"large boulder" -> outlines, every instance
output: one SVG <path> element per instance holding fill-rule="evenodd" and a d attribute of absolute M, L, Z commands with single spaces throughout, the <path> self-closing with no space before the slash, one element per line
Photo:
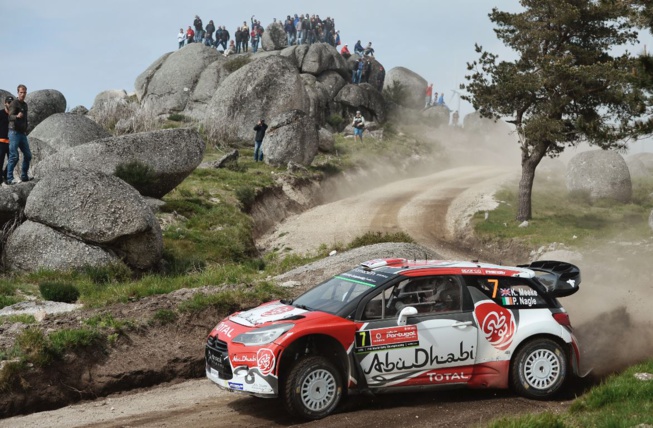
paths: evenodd
<path fill-rule="evenodd" d="M 653 153 L 647 152 L 643 152 L 630 155 L 626 158 L 626 162 L 630 170 L 631 178 L 647 178 L 653 176 Z"/>
<path fill-rule="evenodd" d="M 185 110 L 193 89 L 199 81 L 201 75 L 211 63 L 218 60 L 220 55 L 215 49 L 205 46 L 201 43 L 193 43 L 180 49 L 165 57 L 158 67 L 151 67 L 139 76 L 136 81 L 137 93 L 141 93 L 140 100 L 143 107 L 156 114 L 166 114 Z M 162 60 L 160 59 L 156 61 L 156 65 Z"/>
<path fill-rule="evenodd" d="M 65 168 L 54 172 L 37 183 L 27 199 L 25 214 L 29 220 L 43 224 L 85 242 L 104 247 L 123 257 L 126 263 L 140 269 L 147 269 L 152 267 L 160 260 L 163 248 L 161 231 L 157 219 L 142 196 L 131 186 L 114 176 L 95 171 Z"/>
<path fill-rule="evenodd" d="M 49 157 L 35 166 L 34 175 L 38 178 L 44 178 L 50 174 L 64 168 L 85 169 L 100 171 L 106 174 L 115 174 L 116 167 L 136 162 L 148 166 L 151 170 L 152 175 L 141 183 L 132 183 L 142 195 L 160 198 L 175 188 L 201 163 L 206 145 L 195 129 L 182 128 L 178 129 L 160 130 L 107 138 L 67 149 Z"/>
<path fill-rule="evenodd" d="M 85 116 L 69 113 L 57 113 L 49 117 L 39 124 L 32 132 L 29 137 L 32 138 L 37 138 L 46 143 L 52 148 L 57 151 L 84 144 L 99 139 L 110 137 L 110 133 L 96 122 Z"/>
<path fill-rule="evenodd" d="M 606 198 L 624 202 L 630 201 L 632 194 L 632 186 L 631 179 L 627 164 L 621 155 L 615 151 L 601 150 L 593 150 L 577 154 L 568 162 L 566 174 L 566 184 L 569 192 L 580 192 L 587 193 L 592 200 Z"/>
<path fill-rule="evenodd" d="M 306 166 L 310 165 L 317 154 L 319 144 L 318 127 L 314 120 L 304 112 L 300 110 L 293 110 L 281 114 L 273 118 L 271 122 L 263 144 L 263 149 L 266 163 L 278 166 L 285 165 L 290 161 Z"/>
<path fill-rule="evenodd" d="M 348 84 L 343 87 L 336 96 L 335 100 L 343 105 L 349 115 L 353 115 L 357 110 L 361 111 L 366 120 L 373 120 L 383 123 L 386 119 L 385 103 L 382 95 L 370 84 L 364 83 L 359 85 Z"/>
<path fill-rule="evenodd" d="M 287 38 L 281 22 L 273 22 L 267 26 L 263 34 L 261 41 L 261 46 L 263 50 L 268 51 L 278 50 L 282 49 L 287 46 Z"/>
<path fill-rule="evenodd" d="M 197 82 L 191 94 L 189 102 L 186 107 L 185 113 L 199 120 L 203 119 L 206 113 L 209 104 L 218 87 L 230 73 L 227 69 L 226 65 L 232 61 L 241 61 L 242 56 L 228 60 L 220 55 L 217 60 L 207 66 L 205 70 L 201 73 Z"/>
<path fill-rule="evenodd" d="M 168 57 L 174 53 L 175 51 L 164 54 L 156 60 L 145 70 L 138 76 L 137 76 L 134 87 L 135 87 L 135 92 L 139 102 L 142 102 L 143 98 L 147 92 L 150 83 L 156 73 L 163 65 Z"/>
<path fill-rule="evenodd" d="M 291 110 L 301 110 L 308 113 L 310 106 L 310 101 L 302 80 L 297 70 L 287 58 L 276 56 L 269 56 L 248 64 L 229 75 L 218 88 L 208 107 L 207 120 L 211 125 L 232 137 L 244 140 L 253 140 L 254 135 L 253 126 L 262 118 L 268 119 Z"/>
<path fill-rule="evenodd" d="M 318 147 L 319 151 L 327 153 L 332 153 L 335 149 L 335 139 L 333 134 L 328 130 L 324 128 L 319 128 L 318 139 L 319 137 Z"/>
<path fill-rule="evenodd" d="M 450 110 L 444 106 L 439 105 L 437 106 L 429 107 L 421 112 L 422 116 L 427 119 L 427 123 L 436 127 L 445 126 L 449 125 L 450 117 Z"/>
<path fill-rule="evenodd" d="M 400 99 L 394 101 L 405 107 L 416 109 L 422 109 L 425 104 L 425 96 L 427 85 L 427 81 L 418 74 L 404 67 L 395 67 L 388 71 L 385 78 L 383 89 L 387 89 L 391 90 L 394 85 L 400 85 L 404 88 L 406 92 L 405 96 Z"/>
<path fill-rule="evenodd" d="M 109 250 L 72 238 L 45 225 L 27 220 L 12 232 L 7 241 L 4 248 L 4 262 L 7 269 L 14 271 L 35 272 L 42 269 L 55 270 L 63 270 L 78 269 L 88 266 L 101 266 L 116 263 L 120 261 L 119 257 L 114 254 Z"/>
<path fill-rule="evenodd" d="M 370 72 L 366 82 L 364 79 L 362 83 L 369 83 L 381 92 L 383 89 L 386 73 L 382 65 L 375 57 L 369 56 L 365 56 L 363 57 L 355 54 L 347 59 L 348 73 L 347 82 L 351 82 L 352 73 L 356 67 L 356 61 L 361 58 L 371 63 Z M 362 75 L 362 79 L 366 78 Z"/>
<path fill-rule="evenodd" d="M 95 98 L 91 109 L 96 110 L 105 108 L 108 106 L 110 107 L 116 105 L 127 105 L 129 97 L 125 90 L 106 90 L 97 94 Z"/>
<path fill-rule="evenodd" d="M 347 62 L 337 50 L 336 48 L 326 43 L 316 43 L 309 45 L 292 46 L 285 49 L 281 52 L 281 56 L 289 57 L 293 63 L 297 66 L 301 73 L 306 73 L 318 76 L 324 72 L 329 71 L 335 71 L 344 78 L 350 77 L 349 68 Z"/>
<path fill-rule="evenodd" d="M 65 98 L 62 93 L 56 90 L 48 89 L 50 90 L 38 90 L 28 93 L 25 99 L 28 105 L 28 134 L 43 121 L 52 115 L 58 113 L 63 113 L 66 111 L 67 103 Z"/>
<path fill-rule="evenodd" d="M 29 182 L 21 183 L 11 186 L 0 186 L 0 227 L 9 221 L 14 219 L 23 209 L 26 203 L 27 198 L 37 182 L 31 181 Z"/>

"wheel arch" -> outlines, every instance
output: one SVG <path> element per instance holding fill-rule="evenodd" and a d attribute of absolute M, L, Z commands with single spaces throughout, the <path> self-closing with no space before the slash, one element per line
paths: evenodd
<path fill-rule="evenodd" d="M 282 351 L 279 360 L 277 373 L 280 383 L 286 378 L 294 363 L 302 357 L 310 355 L 318 355 L 326 358 L 335 365 L 341 375 L 342 383 L 346 388 L 348 379 L 349 365 L 346 351 L 340 342 L 332 336 L 321 334 L 310 334 L 298 338 Z"/>

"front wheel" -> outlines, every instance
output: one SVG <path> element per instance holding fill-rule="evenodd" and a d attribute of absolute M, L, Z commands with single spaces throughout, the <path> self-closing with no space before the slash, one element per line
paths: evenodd
<path fill-rule="evenodd" d="M 324 418 L 333 412 L 340 401 L 342 394 L 342 382 L 341 377 L 334 365 L 324 357 L 316 356 L 309 356 L 298 361 L 291 370 L 287 378 L 283 392 L 284 403 L 289 412 L 295 416 L 313 420 Z"/>
<path fill-rule="evenodd" d="M 519 394 L 528 398 L 541 399 L 548 398 L 554 395 L 563 385 L 567 375 L 567 356 L 559 344 L 549 339 L 537 339 L 528 343 L 519 350 L 514 359 L 511 368 L 511 381 L 513 389 Z"/>

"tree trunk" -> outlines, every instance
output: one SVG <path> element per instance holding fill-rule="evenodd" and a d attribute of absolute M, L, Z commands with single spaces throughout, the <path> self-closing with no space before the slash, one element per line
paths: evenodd
<path fill-rule="evenodd" d="M 516 218 L 519 222 L 532 219 L 532 191 L 535 175 L 536 168 L 544 156 L 549 145 L 548 143 L 539 143 L 533 146 L 533 151 L 529 153 L 525 150 L 522 150 L 522 175 L 519 183 L 518 204 Z"/>

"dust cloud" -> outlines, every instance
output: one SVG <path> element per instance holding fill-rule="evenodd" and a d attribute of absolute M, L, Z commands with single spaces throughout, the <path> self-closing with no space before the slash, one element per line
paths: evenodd
<path fill-rule="evenodd" d="M 650 306 L 652 298 L 650 294 L 653 290 L 650 270 L 653 257 L 653 244 L 650 240 L 637 243 L 613 242 L 604 246 L 583 251 L 583 260 L 577 264 L 581 270 L 582 280 L 579 292 L 561 301 L 569 313 L 575 329 L 575 333 L 580 343 L 584 367 L 593 368 L 593 375 L 600 376 L 619 371 L 628 366 L 653 358 L 653 311 Z"/>

